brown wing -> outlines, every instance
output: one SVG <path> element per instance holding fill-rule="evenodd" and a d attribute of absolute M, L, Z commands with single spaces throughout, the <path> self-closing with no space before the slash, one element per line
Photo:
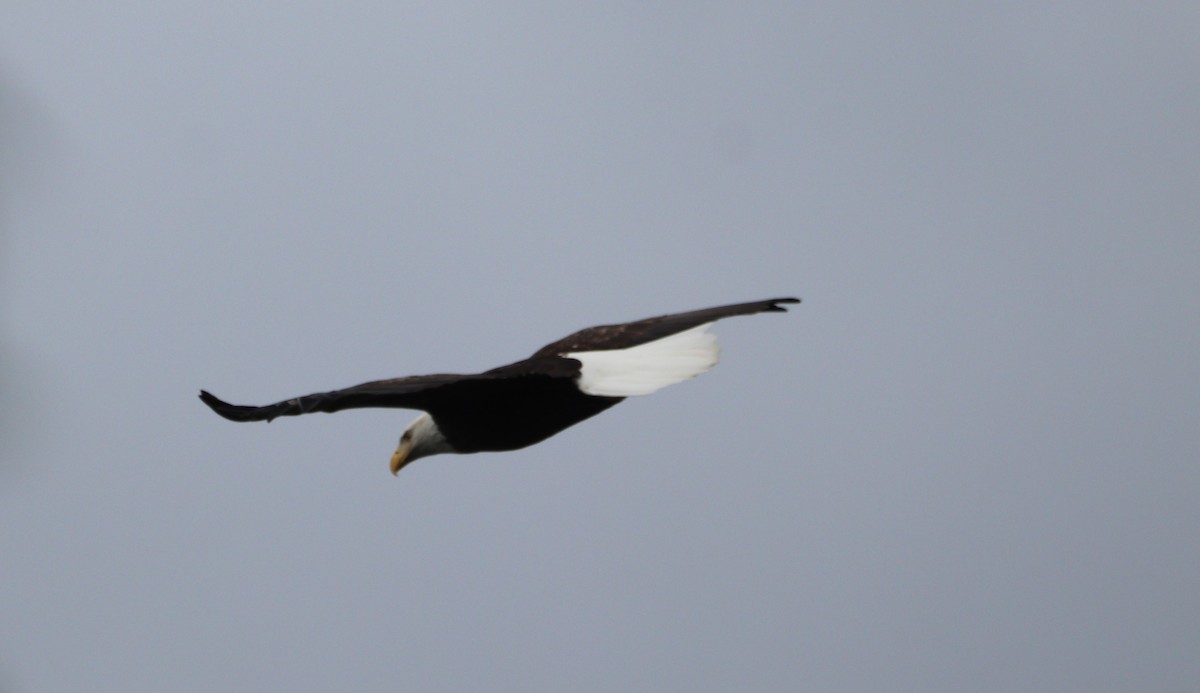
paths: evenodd
<path fill-rule="evenodd" d="M 205 390 L 200 392 L 200 399 L 220 416 L 233 421 L 269 421 L 280 416 L 292 416 L 315 412 L 330 413 L 351 408 L 384 407 L 421 409 L 433 392 L 472 377 L 460 375 L 441 374 L 400 378 L 368 382 L 344 389 L 310 394 L 263 406 L 247 406 L 228 404 Z"/>
<path fill-rule="evenodd" d="M 437 409 L 451 398 L 486 398 L 491 390 L 510 390 L 513 381 L 526 380 L 537 383 L 552 379 L 572 379 L 579 374 L 579 361 L 552 357 L 528 359 L 473 375 L 442 374 L 415 376 L 369 382 L 343 389 L 306 395 L 263 406 L 247 406 L 230 404 L 203 390 L 199 394 L 201 400 L 220 416 L 233 421 L 270 421 L 279 416 L 293 416 L 315 412 L 331 413 L 352 408 L 400 408 L 424 410 Z"/>
<path fill-rule="evenodd" d="M 710 322 L 727 317 L 765 312 L 787 312 L 781 303 L 800 303 L 798 298 L 778 298 L 766 300 L 722 306 L 655 317 L 622 324 L 598 326 L 584 329 L 543 347 L 534 353 L 534 358 L 553 356 L 573 352 L 624 349 L 665 337 Z"/>

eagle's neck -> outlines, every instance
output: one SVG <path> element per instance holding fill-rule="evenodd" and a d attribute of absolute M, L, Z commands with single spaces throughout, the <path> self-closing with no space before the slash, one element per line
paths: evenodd
<path fill-rule="evenodd" d="M 412 448 L 408 457 L 409 461 L 423 457 L 437 454 L 458 452 L 448 441 L 430 414 L 422 413 L 408 428 L 412 435 Z"/>

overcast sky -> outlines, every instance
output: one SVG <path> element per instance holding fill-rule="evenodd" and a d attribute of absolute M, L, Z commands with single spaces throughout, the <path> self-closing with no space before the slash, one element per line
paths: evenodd
<path fill-rule="evenodd" d="M 1180 691 L 1200 688 L 1200 8 L 1195 3 L 646 3 L 555 4 L 206 2 L 12 3 L 0 25 L 0 691 L 729 691 Z M 195 398 L 201 386 L 233 402 L 258 404 L 386 376 L 480 370 L 513 361 L 582 326 L 786 294 L 805 298 L 789 312 L 722 321 L 722 364 L 706 376 L 621 405 L 534 448 L 508 453 L 422 459 L 393 479 L 386 463 L 412 412 L 378 409 L 237 425 L 216 417 Z"/>

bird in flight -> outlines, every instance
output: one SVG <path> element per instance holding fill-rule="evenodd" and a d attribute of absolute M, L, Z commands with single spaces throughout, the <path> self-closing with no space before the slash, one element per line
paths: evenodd
<path fill-rule="evenodd" d="M 433 374 L 374 381 L 343 389 L 311 394 L 263 406 L 232 405 L 202 390 L 199 398 L 217 414 L 232 421 L 270 421 L 277 417 L 358 408 L 401 408 L 423 411 L 405 431 L 389 464 L 394 475 L 415 459 L 442 453 L 468 453 L 515 450 L 532 445 L 605 410 L 629 396 L 645 395 L 704 373 L 717 364 L 719 352 L 715 336 L 707 331 L 713 322 L 722 318 L 766 312 L 787 312 L 780 304 L 800 303 L 798 298 L 778 298 L 665 315 L 627 323 L 586 328 L 539 349 L 529 358 L 477 374 Z"/>

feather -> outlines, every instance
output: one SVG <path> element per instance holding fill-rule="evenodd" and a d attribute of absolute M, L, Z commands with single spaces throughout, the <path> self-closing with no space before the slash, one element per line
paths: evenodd
<path fill-rule="evenodd" d="M 715 335 L 709 332 L 710 322 L 666 337 L 625 349 L 574 352 L 563 355 L 577 360 L 582 364 L 577 383 L 580 390 L 589 395 L 623 397 L 650 394 L 664 387 L 692 378 L 709 370 L 718 363 L 719 349 Z"/>

